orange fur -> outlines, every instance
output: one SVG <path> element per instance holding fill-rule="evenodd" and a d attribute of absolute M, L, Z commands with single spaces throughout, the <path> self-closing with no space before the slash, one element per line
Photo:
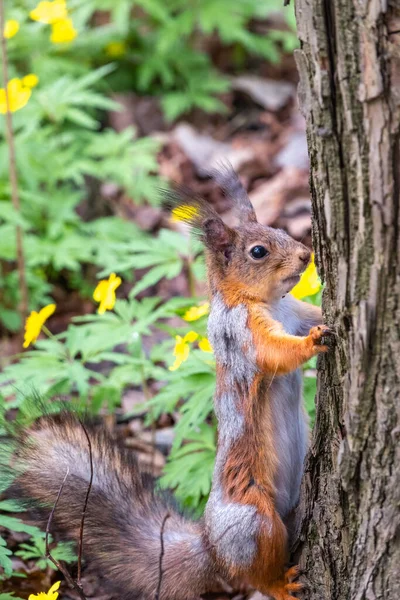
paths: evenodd
<path fill-rule="evenodd" d="M 245 504 L 254 504 L 253 500 L 254 494 L 250 492 L 251 502 L 246 500 L 252 487 L 263 491 L 256 505 L 263 512 L 262 496 L 267 495 L 270 499 L 274 494 L 274 485 L 273 480 L 277 462 L 276 454 L 273 447 L 273 431 L 271 425 L 269 402 L 265 400 L 266 386 L 265 378 L 260 374 L 255 377 L 247 396 L 243 398 L 242 406 L 245 422 L 245 435 L 238 440 L 231 450 L 225 465 L 223 480 L 225 487 L 226 493 L 230 500 L 241 502 Z M 262 403 L 258 400 L 262 398 Z"/>
<path fill-rule="evenodd" d="M 328 327 L 322 325 L 311 329 L 308 336 L 300 336 L 290 335 L 286 333 L 280 323 L 273 320 L 261 306 L 254 303 L 248 303 L 249 313 L 249 323 L 257 353 L 257 361 L 261 369 L 267 373 L 279 375 L 288 373 L 296 369 L 312 357 L 322 352 L 326 352 L 328 347 L 319 343 L 324 335 L 330 331 Z"/>

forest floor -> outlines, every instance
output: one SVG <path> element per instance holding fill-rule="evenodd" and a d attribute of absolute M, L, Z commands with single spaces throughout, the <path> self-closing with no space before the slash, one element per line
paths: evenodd
<path fill-rule="evenodd" d="M 228 224 L 234 223 L 234 215 L 229 201 L 206 175 L 206 169 L 227 159 L 239 174 L 248 191 L 260 222 L 266 225 L 282 228 L 295 238 L 311 246 L 311 206 L 308 183 L 308 161 L 304 119 L 298 111 L 296 96 L 297 75 L 293 59 L 285 57 L 278 67 L 265 64 L 250 75 L 244 74 L 234 80 L 233 90 L 223 98 L 230 111 L 222 116 L 211 116 L 195 112 L 171 126 L 165 123 L 156 100 L 152 97 L 142 97 L 126 94 L 116 99 L 124 105 L 124 112 L 109 115 L 109 122 L 117 131 L 133 124 L 142 135 L 153 135 L 163 142 L 159 157 L 160 174 L 167 178 L 189 187 L 210 201 Z M 161 472 L 174 438 L 173 418 L 167 416 L 159 418 L 155 433 L 144 426 L 144 420 L 140 415 L 127 421 L 121 418 L 144 400 L 141 390 L 129 390 L 124 395 L 120 412 L 107 419 L 108 427 L 118 430 L 118 435 L 131 448 L 135 450 L 144 469 L 153 464 L 157 475 Z M 130 198 L 106 181 L 97 189 L 100 199 L 95 206 L 104 208 L 105 214 L 115 214 L 134 221 L 139 227 L 155 235 L 163 227 L 171 226 L 163 210 L 149 205 L 135 205 Z M 57 316 L 51 319 L 51 330 L 56 333 L 63 330 L 72 316 L 93 311 L 93 307 L 84 303 L 77 294 L 67 294 L 61 287 L 57 291 Z M 23 596 L 45 590 L 54 579 L 52 572 L 44 573 L 36 568 L 36 563 L 27 561 L 23 566 L 29 576 L 25 579 L 13 579 L 5 591 L 12 591 Z M 156 294 L 164 298 L 186 294 L 187 279 L 182 275 L 147 290 L 146 295 Z M 109 600 L 110 596 L 104 593 L 98 578 L 85 573 L 82 582 L 86 597 L 98 600 Z M 9 337 L 0 341 L 0 354 L 10 356 L 19 351 L 20 339 Z M 212 598 L 245 598 L 249 593 L 227 589 Z M 60 596 L 64 599 L 79 597 L 63 583 Z M 10 547 L 24 540 L 27 535 L 15 533 L 9 541 Z M 200 295 L 206 290 L 197 290 Z"/>

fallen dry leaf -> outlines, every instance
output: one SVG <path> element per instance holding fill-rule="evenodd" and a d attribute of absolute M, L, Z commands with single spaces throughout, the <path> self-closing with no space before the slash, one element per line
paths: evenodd
<path fill-rule="evenodd" d="M 268 110 L 277 111 L 284 107 L 293 97 L 295 93 L 295 86 L 291 83 L 283 81 L 262 78 L 257 76 L 249 75 L 242 75 L 231 79 L 232 83 L 233 89 L 238 90 L 247 94 L 258 104 Z"/>

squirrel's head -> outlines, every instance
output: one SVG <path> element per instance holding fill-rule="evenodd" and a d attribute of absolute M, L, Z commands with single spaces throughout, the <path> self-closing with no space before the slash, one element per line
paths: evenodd
<path fill-rule="evenodd" d="M 209 203 L 182 188 L 172 192 L 165 192 L 165 205 L 171 212 L 174 220 L 184 222 L 191 226 L 205 244 L 207 251 L 207 260 L 211 292 L 222 291 L 227 299 L 235 303 L 245 296 L 257 300 L 274 302 L 286 294 L 298 283 L 301 274 L 309 263 L 311 254 L 308 248 L 296 241 L 283 231 L 262 225 L 257 222 L 255 211 L 247 194 L 234 171 L 230 168 L 225 167 L 212 173 L 215 180 L 234 203 L 238 213 L 239 225 L 233 228 L 227 226 Z"/>

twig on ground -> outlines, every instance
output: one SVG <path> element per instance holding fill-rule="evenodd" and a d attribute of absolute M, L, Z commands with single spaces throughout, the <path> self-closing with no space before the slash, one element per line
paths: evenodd
<path fill-rule="evenodd" d="M 49 559 L 64 576 L 66 580 L 72 588 L 76 590 L 81 599 L 82 600 L 87 600 L 87 599 L 80 586 L 77 585 L 65 567 L 57 560 L 52 556 L 49 547 L 49 539 L 50 529 L 52 521 L 55 511 L 63 490 L 66 480 L 69 474 L 69 467 L 67 467 L 67 470 L 58 492 L 56 500 L 52 509 L 49 516 L 46 527 L 45 540 L 45 555 L 47 559 Z"/>
<path fill-rule="evenodd" d="M 90 477 L 82 513 L 79 537 L 78 558 L 77 584 L 81 589 L 81 565 L 82 561 L 83 539 L 84 524 L 88 502 L 92 486 L 93 480 L 93 462 L 92 447 L 89 435 L 85 426 L 81 420 L 78 420 L 84 432 L 87 439 L 89 451 L 90 469 Z"/>
<path fill-rule="evenodd" d="M 9 154 L 9 172 L 11 191 L 12 204 L 16 213 L 20 215 L 20 202 L 19 198 L 15 147 L 12 120 L 12 115 L 10 109 L 10 100 L 8 94 L 8 63 L 6 41 L 4 34 L 5 21 L 4 12 L 4 0 L 0 0 L 0 27 L 1 53 L 3 84 L 5 92 L 5 97 L 7 110 L 5 116 L 5 130 L 7 143 Z M 16 223 L 16 247 L 20 297 L 19 304 L 19 311 L 22 323 L 25 321 L 28 313 L 28 291 L 26 279 L 25 264 L 23 245 L 22 227 Z"/>
<path fill-rule="evenodd" d="M 160 544 L 159 567 L 159 575 L 157 588 L 155 596 L 155 600 L 159 600 L 162 583 L 163 573 L 162 566 L 164 554 L 164 530 L 166 522 L 170 516 L 170 514 L 166 513 L 162 522 L 160 533 Z"/>

